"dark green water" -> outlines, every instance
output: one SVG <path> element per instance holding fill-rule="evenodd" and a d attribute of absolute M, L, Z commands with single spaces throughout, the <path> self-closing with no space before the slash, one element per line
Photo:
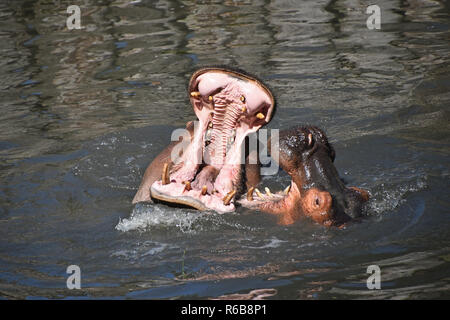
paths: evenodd
<path fill-rule="evenodd" d="M 382 10 L 381 30 L 369 30 L 366 25 L 368 1 L 119 1 L 84 1 L 80 1 L 82 30 L 67 30 L 66 25 L 68 1 L 3 1 L 0 5 L 0 280 L 0 297 L 5 298 L 210 298 L 233 294 L 247 294 L 259 288 L 272 299 L 450 298 L 449 121 L 450 89 L 450 5 L 443 1 L 376 1 Z M 268 128 L 283 128 L 306 123 L 324 128 L 337 151 L 336 167 L 347 182 L 368 189 L 373 196 L 368 206 L 367 220 L 340 230 L 324 228 L 305 220 L 288 227 L 278 226 L 273 216 L 239 209 L 236 214 L 218 215 L 156 205 L 130 205 L 147 164 L 169 142 L 172 130 L 195 118 L 185 90 L 190 76 L 200 65 L 229 64 L 259 75 L 274 90 L 279 108 Z M 381 290 L 367 290 L 367 266 L 375 264 L 381 266 Z M 75 264 L 81 268 L 81 290 L 66 289 L 67 266 Z M 288 185 L 288 175 L 265 176 L 264 184 L 274 189 Z"/>

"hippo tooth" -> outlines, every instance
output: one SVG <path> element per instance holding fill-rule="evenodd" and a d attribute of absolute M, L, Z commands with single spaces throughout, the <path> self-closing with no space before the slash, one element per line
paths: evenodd
<path fill-rule="evenodd" d="M 243 106 L 241 109 L 242 113 L 245 113 L 247 110 L 246 106 Z"/>
<path fill-rule="evenodd" d="M 169 184 L 170 183 L 169 174 L 169 163 L 164 163 L 163 169 L 162 172 L 162 184 L 165 185 Z"/>
<path fill-rule="evenodd" d="M 261 120 L 265 118 L 264 114 L 262 113 L 258 113 L 256 116 L 257 118 Z"/>
<path fill-rule="evenodd" d="M 273 195 L 268 187 L 265 187 L 265 191 L 267 196 L 272 197 Z"/>
<path fill-rule="evenodd" d="M 201 93 L 197 91 L 194 91 L 190 93 L 191 96 L 195 98 L 199 98 L 201 95 Z"/>
<path fill-rule="evenodd" d="M 288 195 L 289 191 L 290 191 L 291 185 L 290 185 L 284 189 L 283 193 L 286 195 Z"/>
<path fill-rule="evenodd" d="M 185 181 L 182 183 L 186 185 L 185 186 L 184 190 L 188 191 L 192 190 L 190 181 Z"/>
<path fill-rule="evenodd" d="M 202 195 L 206 195 L 207 191 L 207 186 L 203 186 L 201 192 Z"/>
<path fill-rule="evenodd" d="M 211 97 L 210 95 L 208 98 L 209 101 L 212 101 L 213 99 L 212 95 Z"/>
<path fill-rule="evenodd" d="M 231 191 L 221 200 L 223 200 L 223 204 L 225 205 L 229 205 L 231 201 L 231 200 L 236 193 L 237 192 L 235 189 Z"/>
<path fill-rule="evenodd" d="M 209 141 L 211 140 L 212 132 L 211 133 L 212 129 L 208 129 L 206 132 L 205 137 L 205 141 Z"/>
<path fill-rule="evenodd" d="M 255 188 L 254 192 L 255 190 L 255 192 L 261 200 L 265 200 L 264 196 L 263 195 L 259 190 L 260 189 Z"/>
<path fill-rule="evenodd" d="M 246 102 L 244 101 L 246 100 L 244 96 L 241 96 L 240 99 L 242 102 Z"/>
<path fill-rule="evenodd" d="M 247 193 L 247 199 L 248 201 L 252 201 L 254 200 L 253 197 L 253 192 L 255 188 L 253 187 L 249 188 L 249 189 Z"/>

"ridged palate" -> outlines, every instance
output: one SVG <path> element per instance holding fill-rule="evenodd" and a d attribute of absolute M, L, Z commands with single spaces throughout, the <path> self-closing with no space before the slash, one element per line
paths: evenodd
<path fill-rule="evenodd" d="M 233 135 L 233 130 L 235 129 L 236 123 L 242 111 L 239 106 L 231 101 L 226 101 L 218 96 L 213 97 L 214 105 L 214 112 L 212 117 L 213 131 L 209 152 L 214 164 L 218 164 L 223 163 L 226 153 L 229 140 Z"/>

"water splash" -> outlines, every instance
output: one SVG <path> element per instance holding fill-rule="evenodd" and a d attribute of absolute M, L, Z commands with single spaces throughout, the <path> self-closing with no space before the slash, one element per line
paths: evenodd
<path fill-rule="evenodd" d="M 175 228 L 184 233 L 196 233 L 203 228 L 199 222 L 209 213 L 199 212 L 197 211 L 193 212 L 183 209 L 177 209 L 153 205 L 137 204 L 133 210 L 129 218 L 121 219 L 115 228 L 117 230 L 125 232 L 135 230 L 142 231 L 146 231 L 153 228 Z"/>
<path fill-rule="evenodd" d="M 198 234 L 204 232 L 213 232 L 217 230 L 225 231 L 225 229 L 238 230 L 243 230 L 252 232 L 260 230 L 260 227 L 253 224 L 250 225 L 241 221 L 239 213 L 217 214 L 219 213 L 204 211 L 199 211 L 191 209 L 181 208 L 174 208 L 163 205 L 159 205 L 138 203 L 134 208 L 129 218 L 125 218 L 120 220 L 115 229 L 123 232 L 134 231 L 144 232 L 149 231 L 173 229 L 184 234 Z"/>
<path fill-rule="evenodd" d="M 427 177 L 423 175 L 409 182 L 396 185 L 392 186 L 387 183 L 383 183 L 378 186 L 373 193 L 370 201 L 367 206 L 367 211 L 369 214 L 378 216 L 395 209 L 405 202 L 407 194 L 413 192 L 417 192 L 424 189 L 428 187 L 427 181 Z"/>

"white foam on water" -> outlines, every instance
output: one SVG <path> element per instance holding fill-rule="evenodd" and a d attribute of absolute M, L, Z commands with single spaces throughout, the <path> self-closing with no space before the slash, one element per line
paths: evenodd
<path fill-rule="evenodd" d="M 164 207 L 156 205 L 136 205 L 129 218 L 121 219 L 115 228 L 117 230 L 125 232 L 134 230 L 145 231 L 154 227 L 174 227 L 184 233 L 194 233 L 202 227 L 198 222 L 206 215 L 211 214 L 198 211 L 193 212 L 186 210 L 176 208 Z"/>
<path fill-rule="evenodd" d="M 187 234 L 198 234 L 202 232 L 208 232 L 227 229 L 238 230 L 249 232 L 253 232 L 260 229 L 260 226 L 248 225 L 239 220 L 239 213 L 234 212 L 225 214 L 220 214 L 216 212 L 206 211 L 200 211 L 192 209 L 180 208 L 174 208 L 163 205 L 155 204 L 147 204 L 139 203 L 134 208 L 129 217 L 121 219 L 116 226 L 115 229 L 123 232 L 134 231 L 144 232 L 148 231 L 166 229 L 174 229 L 179 232 Z"/>
<path fill-rule="evenodd" d="M 147 256 L 157 256 L 166 251 L 173 250 L 178 250 L 181 249 L 177 246 L 172 244 L 154 241 L 145 241 L 143 242 L 139 242 L 133 245 L 133 248 L 127 249 L 123 249 L 115 251 L 111 253 L 111 257 L 129 261 L 133 262 L 138 260 Z"/>
<path fill-rule="evenodd" d="M 152 255 L 156 255 L 162 252 L 171 246 L 167 245 L 169 244 L 163 243 L 157 243 L 157 246 L 153 248 L 152 248 L 143 254 L 143 256 Z"/>
<path fill-rule="evenodd" d="M 284 243 L 289 241 L 281 240 L 275 237 L 271 237 L 270 239 L 264 240 L 269 242 L 260 246 L 244 246 L 251 249 L 260 249 L 277 248 L 279 247 Z"/>

